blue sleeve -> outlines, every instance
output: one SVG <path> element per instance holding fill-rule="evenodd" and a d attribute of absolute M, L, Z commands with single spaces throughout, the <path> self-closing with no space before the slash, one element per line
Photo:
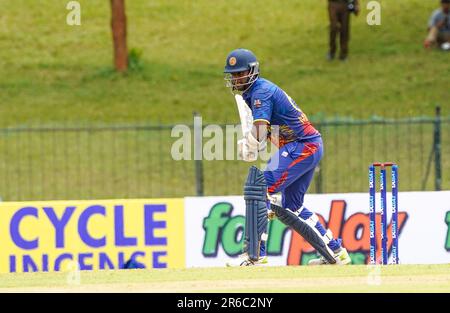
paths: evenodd
<path fill-rule="evenodd" d="M 437 11 L 434 11 L 429 20 L 428 27 L 430 28 L 436 26 L 439 21 L 439 10 L 435 10 Z"/>
<path fill-rule="evenodd" d="M 266 121 L 270 124 L 272 113 L 273 104 L 271 100 L 271 93 L 263 90 L 264 91 L 259 91 L 255 93 L 252 97 L 252 104 L 251 104 L 254 122 L 260 120 Z"/>

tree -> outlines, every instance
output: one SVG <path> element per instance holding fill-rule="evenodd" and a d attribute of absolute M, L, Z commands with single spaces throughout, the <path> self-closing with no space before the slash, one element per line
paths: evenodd
<path fill-rule="evenodd" d="M 113 37 L 114 47 L 114 61 L 116 70 L 120 72 L 125 72 L 128 67 L 128 54 L 126 37 L 127 35 L 126 23 L 125 6 L 125 0 L 110 0 L 111 4 L 112 13 L 111 24 Z"/>

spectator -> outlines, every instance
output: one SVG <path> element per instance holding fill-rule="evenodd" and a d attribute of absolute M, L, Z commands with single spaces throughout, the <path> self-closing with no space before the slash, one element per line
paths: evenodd
<path fill-rule="evenodd" d="M 358 15 L 359 11 L 359 7 L 358 0 L 328 0 L 328 10 L 329 12 L 330 24 L 329 51 L 327 57 L 330 61 L 335 58 L 336 50 L 336 39 L 338 32 L 340 39 L 340 50 L 339 59 L 343 61 L 347 60 L 348 52 L 348 44 L 350 37 L 350 13 L 352 12 Z"/>
<path fill-rule="evenodd" d="M 425 48 L 428 48 L 440 46 L 444 47 L 450 43 L 450 20 L 449 16 L 450 6 L 450 0 L 441 0 L 441 8 L 435 10 L 431 16 L 429 21 L 428 28 L 428 35 L 425 40 L 424 44 Z"/>

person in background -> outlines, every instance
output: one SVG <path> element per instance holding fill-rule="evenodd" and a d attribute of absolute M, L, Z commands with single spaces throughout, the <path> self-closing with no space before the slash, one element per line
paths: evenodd
<path fill-rule="evenodd" d="M 339 59 L 342 61 L 346 61 L 348 54 L 348 45 L 350 37 L 350 14 L 353 13 L 358 16 L 359 12 L 359 5 L 358 0 L 328 0 L 328 9 L 330 22 L 329 37 L 329 51 L 326 58 L 330 61 L 334 59 L 336 54 L 336 39 L 338 32 L 340 39 L 340 50 Z"/>
<path fill-rule="evenodd" d="M 429 20 L 428 27 L 428 34 L 424 42 L 425 48 L 440 47 L 447 50 L 450 45 L 450 0 L 441 0 L 441 8 L 435 10 L 432 14 Z"/>

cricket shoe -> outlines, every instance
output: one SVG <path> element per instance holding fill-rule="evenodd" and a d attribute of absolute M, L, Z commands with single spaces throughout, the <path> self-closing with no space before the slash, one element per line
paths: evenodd
<path fill-rule="evenodd" d="M 268 259 L 267 256 L 263 256 L 258 258 L 259 259 L 255 261 L 250 259 L 247 253 L 244 253 L 240 255 L 239 254 L 238 258 L 226 263 L 227 268 L 228 267 L 232 267 L 251 266 L 257 266 L 264 265 L 268 263 Z"/>
<path fill-rule="evenodd" d="M 346 249 L 345 248 L 341 248 L 339 252 L 334 253 L 334 258 L 337 262 L 333 264 L 335 265 L 346 265 L 351 263 L 351 259 Z M 330 264 L 324 257 L 320 257 L 320 258 L 310 260 L 307 265 L 323 265 Z"/>

